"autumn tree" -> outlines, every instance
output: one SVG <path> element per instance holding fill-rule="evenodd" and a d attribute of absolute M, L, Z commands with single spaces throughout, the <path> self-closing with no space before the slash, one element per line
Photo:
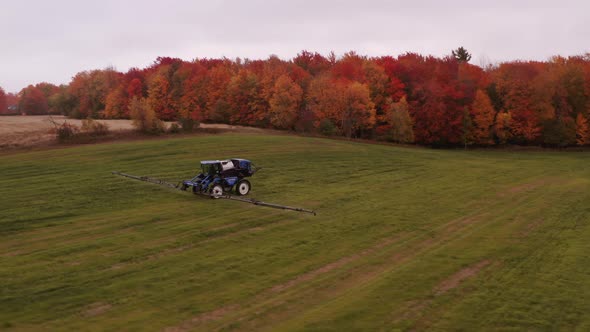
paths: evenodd
<path fill-rule="evenodd" d="M 378 123 L 387 122 L 386 118 L 387 109 L 390 105 L 390 100 L 398 101 L 398 99 L 393 99 L 395 96 L 390 95 L 390 80 L 383 68 L 374 61 L 367 60 L 363 62 L 363 69 L 365 81 L 370 91 L 370 95 L 371 99 L 375 105 L 376 113 L 376 119 Z"/>
<path fill-rule="evenodd" d="M 0 87 L 0 114 L 4 114 L 8 112 L 8 108 L 6 94 L 4 90 Z"/>
<path fill-rule="evenodd" d="M 75 101 L 75 106 L 69 113 L 70 116 L 78 118 L 96 118 L 104 114 L 107 96 L 112 89 L 118 85 L 121 74 L 110 68 L 103 70 L 97 70 L 81 72 L 76 74 L 69 85 L 69 92 L 73 97 Z"/>
<path fill-rule="evenodd" d="M 231 114 L 230 106 L 227 100 L 227 88 L 233 76 L 232 68 L 227 63 L 220 63 L 208 70 L 206 78 L 206 111 L 204 117 L 205 119 L 209 119 L 216 122 L 229 123 Z"/>
<path fill-rule="evenodd" d="M 126 89 L 127 95 L 130 99 L 134 97 L 136 97 L 140 98 L 144 96 L 144 88 L 142 80 L 139 78 L 134 78 L 129 81 L 129 82 Z"/>
<path fill-rule="evenodd" d="M 460 62 L 468 62 L 470 61 L 472 57 L 470 53 L 463 47 L 462 46 L 457 49 L 458 50 L 453 50 L 452 53 L 453 57 L 454 57 Z"/>
<path fill-rule="evenodd" d="M 270 123 L 275 127 L 281 129 L 292 129 L 295 123 L 302 101 L 303 91 L 300 86 L 296 83 L 287 75 L 281 75 L 276 81 L 274 88 L 274 92 L 270 100 L 270 113 L 269 111 Z"/>
<path fill-rule="evenodd" d="M 495 85 L 499 96 L 502 100 L 503 110 L 511 113 L 511 121 L 512 141 L 519 143 L 525 143 L 529 144 L 538 142 L 542 132 L 541 123 L 542 119 L 539 114 L 539 110 L 534 101 L 535 91 L 534 87 L 531 83 L 539 74 L 541 68 L 538 63 L 528 62 L 519 62 L 515 63 L 504 63 L 493 73 Z"/>
<path fill-rule="evenodd" d="M 277 80 L 283 76 L 288 74 L 288 63 L 274 55 L 271 56 L 259 66 L 261 68 L 257 70 L 255 68 L 249 69 L 257 76 L 259 87 L 259 97 L 264 104 L 261 107 L 260 112 L 266 112 L 270 107 L 270 101 L 274 94 Z"/>
<path fill-rule="evenodd" d="M 106 99 L 105 104 L 104 116 L 108 118 L 125 118 L 128 113 L 128 106 L 127 95 L 125 92 L 124 86 L 121 84 L 115 88 L 110 91 L 107 95 Z"/>
<path fill-rule="evenodd" d="M 387 120 L 391 127 L 391 138 L 394 142 L 403 143 L 414 143 L 413 121 L 409 112 L 409 106 L 405 97 L 403 97 L 399 102 L 391 104 L 387 113 Z"/>
<path fill-rule="evenodd" d="M 477 90 L 475 98 L 471 108 L 471 113 L 473 120 L 473 139 L 476 144 L 484 145 L 493 144 L 492 135 L 492 128 L 494 121 L 495 111 L 487 94 L 481 90 Z"/>
<path fill-rule="evenodd" d="M 494 126 L 494 134 L 499 144 L 506 144 L 512 136 L 511 128 L 512 122 L 512 118 L 510 112 L 501 112 L 496 115 L 496 120 Z"/>
<path fill-rule="evenodd" d="M 37 115 L 48 114 L 49 108 L 47 99 L 42 90 L 32 85 L 29 85 L 20 92 L 19 97 L 19 109 L 24 113 L 30 115 Z"/>
<path fill-rule="evenodd" d="M 440 145 L 450 145 L 463 143 L 464 125 L 464 109 L 473 102 L 466 95 L 458 76 L 460 66 L 454 58 L 437 59 L 432 57 L 424 59 L 417 59 L 418 63 L 410 66 L 419 68 L 412 69 L 412 78 L 415 82 L 408 84 L 414 88 L 408 99 L 416 105 L 412 109 L 412 116 L 415 122 L 414 130 L 417 142 L 425 144 Z M 418 72 L 419 76 L 414 77 Z"/>
<path fill-rule="evenodd" d="M 471 114 L 466 107 L 463 112 L 462 123 L 462 133 L 461 137 L 463 144 L 466 150 L 468 145 L 472 145 L 476 142 L 475 135 L 475 128 Z"/>
<path fill-rule="evenodd" d="M 331 69 L 332 78 L 350 81 L 355 81 L 363 83 L 367 82 L 366 81 L 365 72 L 364 68 L 365 58 L 352 51 L 344 54 L 344 56 L 338 61 L 335 64 Z"/>
<path fill-rule="evenodd" d="M 581 112 L 577 114 L 576 121 L 576 143 L 581 146 L 588 145 L 590 144 L 590 127 L 587 119 Z"/>
<path fill-rule="evenodd" d="M 150 77 L 148 85 L 148 94 L 147 101 L 156 114 L 159 119 L 167 121 L 174 120 L 177 115 L 171 95 L 172 89 L 170 79 L 172 67 L 165 65 L 161 67 Z"/>
<path fill-rule="evenodd" d="M 303 50 L 292 60 L 296 65 L 300 67 L 314 76 L 318 75 L 321 73 L 325 72 L 333 65 L 331 61 L 317 52 L 314 53 Z"/>
<path fill-rule="evenodd" d="M 129 104 L 129 110 L 130 116 L 133 122 L 134 127 L 139 131 L 145 133 L 156 134 L 164 131 L 164 125 L 161 120 L 158 119 L 156 113 L 147 99 L 143 98 L 133 97 Z"/>
<path fill-rule="evenodd" d="M 345 88 L 344 104 L 340 114 L 341 122 L 341 127 L 345 135 L 349 138 L 358 133 L 358 134 L 362 135 L 363 131 L 367 130 L 375 124 L 376 120 L 376 113 L 373 101 L 371 101 L 369 88 L 364 84 L 357 82 L 349 83 Z"/>
<path fill-rule="evenodd" d="M 71 110 L 73 110 L 76 105 L 76 101 L 69 91 L 69 87 L 65 85 L 61 85 L 56 93 L 51 96 L 48 101 L 50 107 L 54 113 L 59 114 L 66 115 L 70 114 Z"/>
<path fill-rule="evenodd" d="M 178 113 L 178 118 L 184 131 L 190 131 L 204 119 L 207 99 L 207 83 L 206 79 L 207 69 L 200 62 L 192 62 L 194 63 L 183 64 L 177 72 L 178 76 L 183 76 L 182 85 L 182 95 L 180 99 L 181 104 Z"/>
<path fill-rule="evenodd" d="M 339 119 L 340 110 L 344 107 L 345 100 L 344 99 L 343 84 L 336 84 L 327 73 L 314 78 L 311 82 L 307 92 L 307 104 L 315 120 L 315 127 L 319 127 L 320 123 L 323 122 L 325 126 L 329 126 L 328 121 L 331 125 L 334 129 Z"/>
<path fill-rule="evenodd" d="M 231 123 L 250 125 L 262 124 L 265 120 L 264 114 L 260 112 L 261 104 L 260 85 L 257 76 L 252 72 L 243 68 L 231 80 L 227 88 L 227 101 L 231 107 L 232 113 L 230 120 Z"/>

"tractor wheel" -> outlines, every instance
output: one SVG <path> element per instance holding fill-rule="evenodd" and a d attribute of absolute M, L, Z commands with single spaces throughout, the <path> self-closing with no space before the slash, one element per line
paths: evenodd
<path fill-rule="evenodd" d="M 236 193 L 241 196 L 246 195 L 248 194 L 251 188 L 251 185 L 249 181 L 245 180 L 240 180 L 236 186 Z"/>
<path fill-rule="evenodd" d="M 223 195 L 223 188 L 221 185 L 217 184 L 212 187 L 210 192 L 212 198 L 218 198 Z"/>

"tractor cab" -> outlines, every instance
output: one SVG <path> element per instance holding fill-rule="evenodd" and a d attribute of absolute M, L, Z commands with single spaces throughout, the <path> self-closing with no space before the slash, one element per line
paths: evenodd
<path fill-rule="evenodd" d="M 222 165 L 220 161 L 201 161 L 201 174 L 206 175 L 213 175 L 218 174 L 223 170 Z"/>

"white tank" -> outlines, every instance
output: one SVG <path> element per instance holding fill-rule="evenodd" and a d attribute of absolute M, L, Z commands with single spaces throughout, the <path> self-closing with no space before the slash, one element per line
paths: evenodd
<path fill-rule="evenodd" d="M 220 161 L 222 166 L 222 170 L 224 171 L 229 170 L 234 168 L 234 166 L 231 160 L 222 160 L 224 161 Z"/>

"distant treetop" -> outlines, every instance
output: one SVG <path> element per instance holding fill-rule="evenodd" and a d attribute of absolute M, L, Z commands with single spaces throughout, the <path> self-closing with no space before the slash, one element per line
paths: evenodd
<path fill-rule="evenodd" d="M 453 50 L 452 53 L 453 56 L 460 62 L 468 62 L 470 61 L 472 56 L 465 48 L 461 46 L 457 50 Z"/>

